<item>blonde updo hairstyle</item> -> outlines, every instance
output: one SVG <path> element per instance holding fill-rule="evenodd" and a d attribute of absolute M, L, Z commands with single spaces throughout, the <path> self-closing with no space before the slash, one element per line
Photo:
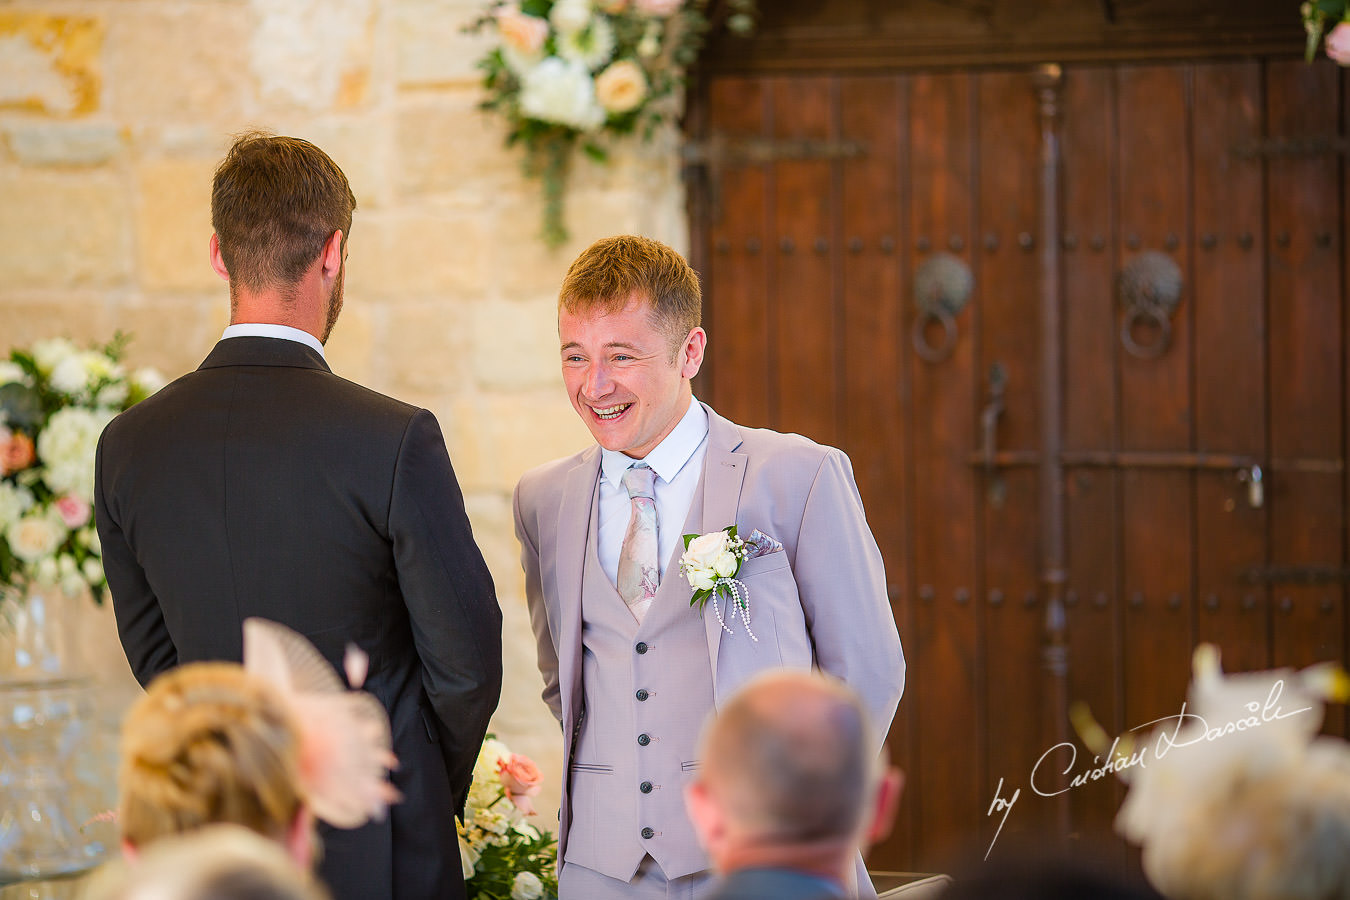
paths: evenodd
<path fill-rule="evenodd" d="M 275 689 L 235 664 L 214 662 L 188 664 L 160 676 L 128 712 L 122 727 L 118 816 L 124 840 L 139 848 L 158 838 L 221 823 L 241 826 L 282 842 L 305 804 L 299 781 L 300 738 L 297 727 Z"/>

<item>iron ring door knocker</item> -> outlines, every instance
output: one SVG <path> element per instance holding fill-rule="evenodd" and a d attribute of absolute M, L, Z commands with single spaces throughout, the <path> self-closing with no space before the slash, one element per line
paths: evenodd
<path fill-rule="evenodd" d="M 1120 299 L 1125 308 L 1119 337 L 1127 352 L 1139 359 L 1157 359 L 1169 349 L 1172 334 L 1171 319 L 1180 303 L 1183 286 L 1182 272 L 1169 255 L 1156 251 L 1147 251 L 1132 260 L 1121 270 L 1118 281 Z M 1151 326 L 1157 333 L 1152 342 L 1139 342 L 1135 333 L 1146 326 Z"/>
<path fill-rule="evenodd" d="M 964 261 L 948 253 L 939 252 L 925 260 L 917 269 L 914 280 L 915 300 L 918 311 L 914 322 L 912 337 L 915 350 L 921 359 L 931 364 L 941 362 L 948 358 L 954 350 L 959 334 L 955 318 L 967 303 L 973 288 L 973 275 Z M 942 327 L 943 335 L 941 343 L 934 345 L 928 341 L 926 330 L 935 323 Z"/>

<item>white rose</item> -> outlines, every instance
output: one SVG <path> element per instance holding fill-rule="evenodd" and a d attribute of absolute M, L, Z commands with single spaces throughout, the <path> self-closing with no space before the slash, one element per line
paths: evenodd
<path fill-rule="evenodd" d="M 34 505 L 34 498 L 31 492 L 25 488 L 0 480 L 0 531 L 7 529 L 21 518 Z"/>
<path fill-rule="evenodd" d="M 78 348 L 66 338 L 53 338 L 36 342 L 32 347 L 31 352 L 38 369 L 48 375 L 65 359 L 78 353 Z"/>
<path fill-rule="evenodd" d="M 632 60 L 621 60 L 612 64 L 597 76 L 595 84 L 597 100 L 610 113 L 621 113 L 628 112 L 638 107 L 646 97 L 648 88 L 647 81 L 641 67 Z"/>
<path fill-rule="evenodd" d="M 539 878 L 531 872 L 520 872 L 514 878 L 511 891 L 511 900 L 536 900 L 543 895 L 543 885 Z"/>
<path fill-rule="evenodd" d="M 0 361 L 0 385 L 13 383 L 28 384 L 27 374 L 18 364 L 5 360 L 7 361 Z"/>
<path fill-rule="evenodd" d="M 542 121 L 555 123 L 585 131 L 593 130 L 603 123 L 606 114 L 595 99 L 594 83 L 584 66 L 555 57 L 547 57 L 523 75 L 520 102 L 521 111 L 527 116 Z"/>
<path fill-rule="evenodd" d="M 590 0 L 558 0 L 549 12 L 549 20 L 560 33 L 566 34 L 584 29 L 591 20 L 592 10 Z"/>
<path fill-rule="evenodd" d="M 98 439 L 113 415 L 109 412 L 95 412 L 77 407 L 68 407 L 53 414 L 37 440 L 37 452 L 46 469 L 44 479 L 49 487 L 56 493 L 70 493 L 86 498 L 92 496 L 94 483 L 94 465 Z"/>
<path fill-rule="evenodd" d="M 91 525 L 80 532 L 80 538 L 85 547 L 92 552 L 101 556 L 101 542 L 96 527 Z"/>
<path fill-rule="evenodd" d="M 709 569 L 691 569 L 687 571 L 687 575 L 692 587 L 695 591 L 710 590 L 715 586 L 715 574 Z"/>
<path fill-rule="evenodd" d="M 56 390 L 71 395 L 80 394 L 87 386 L 88 381 L 85 367 L 79 354 L 75 354 L 66 357 L 59 362 L 52 371 L 50 377 L 51 386 Z"/>
<path fill-rule="evenodd" d="M 58 573 L 63 580 L 67 578 L 78 574 L 77 566 L 73 557 L 68 554 L 62 554 L 57 557 L 58 569 Z"/>
<path fill-rule="evenodd" d="M 165 386 L 166 380 L 162 373 L 152 367 L 141 367 L 132 376 L 133 383 L 140 388 L 141 392 L 146 396 L 156 393 Z"/>
<path fill-rule="evenodd" d="M 9 526 L 6 531 L 6 537 L 11 551 L 18 559 L 31 564 L 48 561 L 52 553 L 58 548 L 65 537 L 66 531 L 63 525 L 45 513 L 37 513 L 24 516 Z M 52 567 L 57 564 L 52 560 Z"/>
<path fill-rule="evenodd" d="M 726 578 L 732 578 L 736 573 L 738 565 L 738 560 L 735 554 L 731 550 L 727 550 L 718 556 L 713 564 L 713 569 L 719 577 Z"/>
<path fill-rule="evenodd" d="M 61 577 L 60 588 L 67 597 L 77 597 L 87 588 L 87 584 L 81 574 L 78 571 Z"/>
<path fill-rule="evenodd" d="M 693 539 L 688 545 L 682 560 L 693 567 L 708 569 L 712 568 L 714 561 L 725 551 L 729 549 L 730 543 L 730 535 L 725 531 L 719 530 L 702 535 Z"/>
<path fill-rule="evenodd" d="M 120 408 L 128 398 L 130 388 L 124 379 L 119 379 L 106 384 L 96 393 L 95 402 L 101 406 L 113 408 Z"/>
<path fill-rule="evenodd" d="M 563 58 L 580 64 L 590 71 L 598 69 L 612 58 L 615 46 L 614 30 L 606 18 L 597 18 L 585 29 L 560 35 L 558 46 L 558 54 Z"/>
<path fill-rule="evenodd" d="M 59 577 L 57 566 L 55 559 L 49 556 L 39 561 L 34 570 L 34 578 L 39 584 L 46 585 L 52 585 L 56 583 Z"/>
<path fill-rule="evenodd" d="M 81 572 L 85 580 L 91 584 L 97 584 L 104 579 L 104 572 L 99 560 L 91 557 L 85 559 L 81 567 Z"/>
<path fill-rule="evenodd" d="M 479 753 L 479 762 L 489 769 L 494 777 L 497 773 L 499 762 L 510 757 L 511 752 L 507 746 L 499 740 L 490 738 L 484 741 Z"/>

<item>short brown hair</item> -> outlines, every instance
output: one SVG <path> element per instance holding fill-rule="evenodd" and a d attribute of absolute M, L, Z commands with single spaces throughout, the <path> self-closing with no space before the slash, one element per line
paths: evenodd
<path fill-rule="evenodd" d="M 701 324 L 701 287 L 697 274 L 680 254 L 659 241 L 637 235 L 620 235 L 599 240 L 590 245 L 569 267 L 560 291 L 559 307 L 570 313 L 593 311 L 611 313 L 621 311 L 635 294 L 650 302 L 655 323 L 670 334 L 673 343 L 677 345 L 695 328 Z"/>
<path fill-rule="evenodd" d="M 303 805 L 299 784 L 300 736 L 297 726 L 276 690 L 234 663 L 190 663 L 158 677 L 127 713 L 122 728 L 118 818 L 124 839 L 140 847 L 159 837 L 182 833 L 211 824 L 236 824 L 273 839 L 282 839 Z"/>
<path fill-rule="evenodd" d="M 239 136 L 216 171 L 212 191 L 212 224 L 232 286 L 239 285 L 253 291 L 294 285 L 314 261 L 333 232 L 340 230 L 347 239 L 356 203 L 346 176 L 325 152 L 304 139 L 251 132 Z"/>

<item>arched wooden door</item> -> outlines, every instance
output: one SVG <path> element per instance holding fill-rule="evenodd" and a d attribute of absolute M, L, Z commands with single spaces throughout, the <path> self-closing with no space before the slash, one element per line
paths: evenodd
<path fill-rule="evenodd" d="M 1110 826 L 1123 791 L 1108 778 L 1048 799 L 1032 793 L 1036 761 L 1068 732 L 1066 703 L 1081 700 L 1114 732 L 1179 712 L 1195 643 L 1216 641 L 1230 670 L 1347 659 L 1347 367 L 1344 80 L 1332 64 L 1279 60 L 1066 63 L 1052 104 L 1061 163 L 1050 194 L 1041 189 L 1044 114 L 1030 65 L 868 74 L 708 74 L 695 101 L 690 157 L 695 160 L 693 257 L 706 279 L 709 362 L 698 391 L 731 419 L 805 434 L 848 451 L 888 567 L 892 602 L 910 663 L 909 685 L 888 742 L 909 777 L 899 829 L 869 860 L 874 867 L 932 870 L 988 848 L 1002 819 L 991 803 L 1021 789 L 990 859 L 1026 840 L 1114 844 Z M 1062 582 L 1046 565 L 1045 444 L 1051 433 L 1064 513 Z M 1051 285 L 1061 365 L 1046 379 L 1042 300 Z M 1046 248 L 1042 202 L 1054 203 L 1054 247 Z M 1175 307 L 1149 303 L 1174 285 Z M 1073 772 L 1091 768 L 1091 754 L 1081 750 Z M 1047 432 L 1045 410 L 1062 410 Z M 1327 727 L 1345 734 L 1343 714 Z"/>

